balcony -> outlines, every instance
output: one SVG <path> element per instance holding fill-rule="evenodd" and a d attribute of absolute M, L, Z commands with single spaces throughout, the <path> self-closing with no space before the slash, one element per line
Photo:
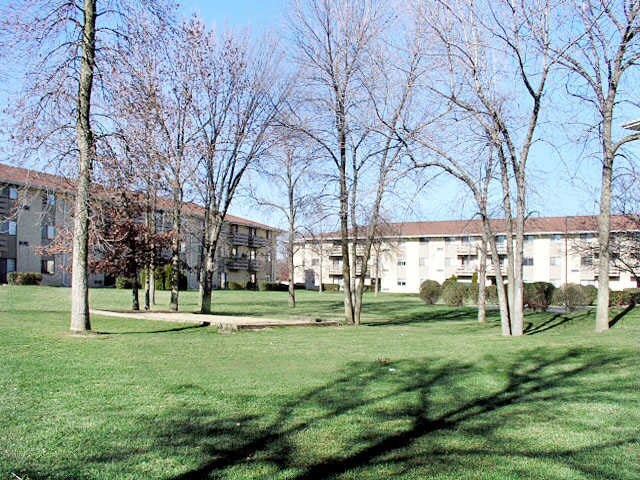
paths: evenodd
<path fill-rule="evenodd" d="M 342 276 L 343 272 L 342 271 L 342 265 L 338 266 L 333 266 L 333 265 L 329 267 L 329 275 L 334 276 Z M 361 275 L 362 273 L 362 269 L 359 265 L 356 269 L 355 275 Z"/>
<path fill-rule="evenodd" d="M 479 246 L 473 243 L 464 243 L 459 245 L 458 245 L 456 249 L 457 255 L 462 256 L 474 256 L 478 255 Z"/>
<path fill-rule="evenodd" d="M 457 266 L 456 271 L 456 275 L 469 276 L 470 276 L 477 272 L 477 265 L 475 264 L 463 264 L 465 265 L 461 265 Z"/>
<path fill-rule="evenodd" d="M 256 260 L 251 260 L 245 257 L 229 257 L 224 260 L 224 266 L 230 270 L 240 270 L 255 271 L 259 270 L 259 262 Z"/>
<path fill-rule="evenodd" d="M 264 247 L 269 243 L 269 239 L 261 237 L 238 233 L 232 233 L 234 232 L 228 234 L 227 238 L 229 243 L 234 246 L 242 246 L 260 248 Z"/>
<path fill-rule="evenodd" d="M 342 257 L 342 246 L 340 245 L 334 245 L 329 251 L 329 256 L 332 257 Z M 359 244 L 356 248 L 356 255 L 359 256 L 363 256 L 364 254 L 364 246 Z M 352 251 L 352 247 L 350 244 L 349 248 L 349 252 L 351 255 Z"/>
<path fill-rule="evenodd" d="M 491 276 L 496 274 L 494 267 L 490 264 L 488 264 L 487 267 L 487 275 Z M 501 265 L 500 269 L 500 273 L 504 276 L 508 275 L 507 274 L 507 269 L 506 265 Z"/>

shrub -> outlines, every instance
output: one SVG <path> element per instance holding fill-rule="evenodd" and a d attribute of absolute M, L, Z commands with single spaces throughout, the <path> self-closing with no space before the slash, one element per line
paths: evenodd
<path fill-rule="evenodd" d="M 581 285 L 583 296 L 584 294 L 585 301 L 585 305 L 593 305 L 597 297 L 597 293 L 598 291 L 596 287 L 592 285 L 583 285 L 582 287 Z"/>
<path fill-rule="evenodd" d="M 474 304 L 477 304 L 478 300 L 479 292 L 478 294 L 479 289 L 478 285 L 479 285 L 477 272 L 474 272 L 472 276 L 470 285 L 467 286 L 467 299 Z"/>
<path fill-rule="evenodd" d="M 323 291 L 330 292 L 338 292 L 340 289 L 340 285 L 336 284 L 327 284 L 323 283 L 322 286 Z"/>
<path fill-rule="evenodd" d="M 611 291 L 609 297 L 609 306 L 624 306 L 629 305 L 633 303 L 636 304 L 640 303 L 640 289 L 634 288 L 629 289 L 625 289 L 621 291 Z"/>
<path fill-rule="evenodd" d="M 42 278 L 42 274 L 34 272 L 10 272 L 7 278 L 8 284 L 13 285 L 40 285 Z"/>
<path fill-rule="evenodd" d="M 490 285 L 485 288 L 486 302 L 490 304 L 498 304 L 497 286 L 495 285 Z"/>
<path fill-rule="evenodd" d="M 555 288 L 553 284 L 546 282 L 535 282 L 533 283 L 525 283 L 524 288 L 523 303 L 531 309 L 535 311 L 546 311 L 553 299 Z"/>
<path fill-rule="evenodd" d="M 132 289 L 134 280 L 131 278 L 120 276 L 116 278 L 115 283 L 115 288 L 120 289 Z M 138 288 L 140 288 L 140 283 L 138 283 Z"/>
<path fill-rule="evenodd" d="M 553 297 L 553 304 L 566 306 L 566 309 L 573 310 L 578 306 L 587 304 L 587 300 L 583 293 L 582 286 L 577 284 L 565 284 L 555 290 Z"/>
<path fill-rule="evenodd" d="M 452 276 L 448 278 L 443 282 L 442 286 L 443 290 L 447 285 L 452 284 L 456 284 L 457 282 L 457 277 L 456 275 L 452 275 Z"/>
<path fill-rule="evenodd" d="M 247 282 L 245 287 L 247 291 L 248 290 L 254 291 L 258 290 L 258 284 L 255 282 Z"/>
<path fill-rule="evenodd" d="M 229 281 L 228 284 L 228 289 L 231 290 L 244 290 L 245 286 L 240 282 L 233 281 Z"/>
<path fill-rule="evenodd" d="M 632 303 L 636 304 L 640 303 L 640 289 L 636 288 L 629 288 L 623 290 L 624 297 L 625 301 L 625 304 L 628 305 Z"/>
<path fill-rule="evenodd" d="M 442 293 L 442 299 L 445 304 L 452 307 L 458 306 L 462 306 L 467 295 L 467 286 L 463 284 L 456 281 L 449 281 L 449 279 L 443 284 Z"/>
<path fill-rule="evenodd" d="M 155 282 L 156 290 L 171 290 L 171 283 L 173 270 L 172 265 L 169 263 L 155 268 Z M 180 272 L 179 279 L 179 283 L 178 287 L 180 291 L 186 291 L 188 288 L 188 281 L 186 275 L 182 272 Z M 141 285 L 144 285 L 146 281 L 146 269 L 142 271 L 141 278 Z"/>
<path fill-rule="evenodd" d="M 437 281 L 433 280 L 425 280 L 420 286 L 420 290 L 419 295 L 422 300 L 427 304 L 435 304 L 438 300 L 442 292 L 442 287 Z"/>
<path fill-rule="evenodd" d="M 288 285 L 277 282 L 260 282 L 258 286 L 259 290 L 262 291 L 288 291 Z"/>

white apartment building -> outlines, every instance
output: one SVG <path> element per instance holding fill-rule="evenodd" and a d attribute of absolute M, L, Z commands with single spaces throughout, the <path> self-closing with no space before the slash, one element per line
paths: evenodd
<path fill-rule="evenodd" d="M 397 223 L 384 228 L 390 233 L 381 235 L 371 255 L 367 270 L 366 284 L 374 285 L 377 279 L 381 292 L 418 292 L 422 281 L 430 279 L 441 283 L 455 274 L 460 282 L 471 281 L 483 257 L 481 253 L 481 220 L 465 221 L 442 221 Z M 597 218 L 593 216 L 545 217 L 527 219 L 525 229 L 523 273 L 525 282 L 546 281 L 558 286 L 567 283 L 598 285 L 597 261 L 591 248 L 597 240 Z M 296 271 L 295 280 L 310 289 L 318 288 L 319 283 L 342 285 L 342 263 L 339 233 L 326 235 L 320 240 L 301 239 L 295 258 Z M 610 288 L 616 290 L 638 287 L 633 275 L 612 265 L 610 269 Z M 612 216 L 612 234 L 638 232 L 638 226 L 623 216 Z M 493 225 L 503 266 L 506 256 L 506 246 L 503 220 L 494 220 Z M 496 282 L 490 259 L 487 259 L 487 281 Z M 358 258 L 363 251 L 358 247 Z M 506 276 L 506 267 L 501 271 Z"/>

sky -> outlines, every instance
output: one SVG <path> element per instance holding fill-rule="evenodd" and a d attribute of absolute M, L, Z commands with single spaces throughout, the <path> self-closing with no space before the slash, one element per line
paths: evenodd
<path fill-rule="evenodd" d="M 549 148 L 538 144 L 531 158 L 529 176 L 532 194 L 529 199 L 529 209 L 533 216 L 555 216 L 589 214 L 597 214 L 600 168 L 597 160 L 589 158 L 567 141 L 559 140 L 560 148 Z M 288 0 L 246 0 L 224 1 L 190 0 L 181 2 L 181 8 L 187 15 L 195 12 L 202 16 L 206 23 L 219 26 L 232 25 L 249 28 L 254 34 L 274 28 L 276 32 L 282 28 Z M 440 176 L 403 206 L 394 209 L 397 214 L 396 220 L 431 220 L 468 218 L 474 214 L 472 202 L 468 201 L 466 191 L 456 182 Z M 237 200 L 231 209 L 239 215 L 255 216 L 256 210 L 245 203 Z M 640 154 L 640 148 L 634 147 L 635 152 Z M 260 212 L 268 217 L 268 212 Z"/>
<path fill-rule="evenodd" d="M 533 216 L 554 216 L 588 214 L 597 214 L 600 170 L 599 162 L 585 154 L 565 139 L 559 139 L 553 149 L 541 143 L 534 148 L 528 171 L 531 194 L 529 201 L 529 210 Z M 232 26 L 244 28 L 257 35 L 265 31 L 282 32 L 285 28 L 285 14 L 289 0 L 234 0 L 230 1 L 200 0 L 183 0 L 179 6 L 185 17 L 197 12 L 207 24 L 219 27 Z M 402 201 L 386 210 L 392 212 L 394 221 L 461 219 L 473 217 L 475 211 L 467 193 L 458 183 L 440 175 L 418 194 L 410 194 Z M 283 222 L 271 212 L 257 210 L 246 198 L 237 197 L 232 205 L 231 213 L 278 226 Z M 577 112 L 570 113 L 554 111 L 555 116 L 565 115 L 568 119 Z M 640 157 L 640 145 L 633 145 L 632 150 Z"/>

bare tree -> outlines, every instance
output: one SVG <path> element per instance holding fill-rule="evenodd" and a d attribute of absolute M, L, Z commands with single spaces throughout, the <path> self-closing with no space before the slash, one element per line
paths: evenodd
<path fill-rule="evenodd" d="M 509 320 L 512 336 L 523 335 L 523 257 L 524 227 L 527 214 L 527 165 L 531 149 L 534 144 L 547 81 L 556 58 L 551 51 L 551 29 L 556 27 L 550 1 L 518 2 L 503 0 L 496 2 L 472 2 L 465 0 L 443 0 L 419 11 L 432 41 L 431 46 L 444 59 L 444 78 L 432 78 L 433 83 L 426 86 L 429 92 L 447 100 L 455 115 L 462 115 L 474 124 L 473 130 L 479 132 L 491 146 L 498 160 L 503 196 L 502 206 L 504 214 L 508 265 L 509 305 Z"/>
<path fill-rule="evenodd" d="M 243 177 L 251 165 L 265 156 L 273 139 L 269 134 L 279 107 L 286 93 L 286 87 L 279 73 L 280 54 L 277 44 L 267 37 L 251 42 L 238 32 L 230 32 L 220 35 L 207 31 L 202 22 L 193 20 L 194 38 L 198 40 L 193 45 L 198 84 L 192 91 L 194 96 L 191 115 L 198 130 L 197 140 L 199 160 L 198 173 L 194 179 L 194 184 L 202 197 L 205 214 L 205 222 L 203 243 L 204 257 L 200 280 L 200 309 L 202 313 L 210 313 L 216 254 L 224 219 Z"/>
<path fill-rule="evenodd" d="M 24 88 L 20 100 L 16 102 L 17 134 L 12 138 L 27 145 L 26 155 L 43 154 L 66 166 L 73 165 L 76 179 L 73 243 L 72 299 L 70 329 L 79 332 L 90 330 L 88 287 L 88 236 L 90 209 L 90 190 L 100 136 L 96 136 L 95 93 L 95 74 L 105 75 L 99 68 L 106 57 L 115 53 L 107 44 L 111 33 L 120 31 L 135 15 L 129 16 L 136 8 L 126 2 L 87 0 L 76 2 L 60 0 L 48 0 L 41 2 L 22 0 L 7 4 L 0 8 L 1 49 L 3 56 L 18 56 L 24 68 Z M 147 2 L 149 7 L 162 15 L 168 14 L 159 1 Z M 102 133 L 109 127 L 100 123 L 97 130 Z"/>
<path fill-rule="evenodd" d="M 637 76 L 632 76 L 632 72 L 637 70 L 640 59 L 640 3 L 634 0 L 583 0 L 570 2 L 567 17 L 573 19 L 568 30 L 574 37 L 570 39 L 572 48 L 559 52 L 562 66 L 570 73 L 570 80 L 567 84 L 568 91 L 580 104 L 580 108 L 591 108 L 595 122 L 587 127 L 599 145 L 599 155 L 601 163 L 601 177 L 598 231 L 599 250 L 598 255 L 598 290 L 596 324 L 596 331 L 609 330 L 609 271 L 611 259 L 611 198 L 614 161 L 620 153 L 623 146 L 632 141 L 640 139 L 640 133 L 624 134 L 616 130 L 615 123 L 624 104 L 634 98 L 629 94 L 636 89 Z"/>
<path fill-rule="evenodd" d="M 301 223 L 303 216 L 313 202 L 315 194 L 310 184 L 310 171 L 313 166 L 313 153 L 304 142 L 305 138 L 291 130 L 283 127 L 273 134 L 277 136 L 276 147 L 262 164 L 257 166 L 256 171 L 262 180 L 267 182 L 270 186 L 269 192 L 261 192 L 257 189 L 251 188 L 251 197 L 257 205 L 280 213 L 287 223 L 287 236 L 286 249 L 287 265 L 289 273 L 289 306 L 294 308 L 296 303 L 295 292 L 295 266 L 294 259 L 298 246 L 296 239 L 300 233 Z"/>
<path fill-rule="evenodd" d="M 387 3 L 367 0 L 351 1 L 317 1 L 310 2 L 293 2 L 291 23 L 296 49 L 296 61 L 300 70 L 304 108 L 296 112 L 301 119 L 297 127 L 316 143 L 335 167 L 333 177 L 336 187 L 339 209 L 345 318 L 346 323 L 359 324 L 362 305 L 362 294 L 381 204 L 394 176 L 404 146 L 392 132 L 405 118 L 419 58 L 411 48 L 404 57 L 396 56 L 398 45 L 393 46 L 394 35 L 388 34 L 394 18 L 392 6 Z M 370 199 L 364 223 L 360 220 L 364 203 L 361 178 L 373 174 L 374 192 L 367 192 Z"/>

